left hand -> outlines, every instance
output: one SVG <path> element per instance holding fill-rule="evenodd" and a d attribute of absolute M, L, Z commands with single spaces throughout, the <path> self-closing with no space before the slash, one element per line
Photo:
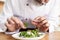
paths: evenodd
<path fill-rule="evenodd" d="M 32 22 L 33 25 L 37 27 L 40 31 L 46 32 L 49 28 L 49 24 L 45 17 L 41 17 L 39 16 L 35 18 Z"/>
<path fill-rule="evenodd" d="M 13 32 L 17 30 L 18 29 L 22 29 L 20 28 L 26 29 L 26 28 L 23 23 L 19 18 L 15 17 L 10 17 L 12 18 L 8 18 L 6 23 L 5 24 L 9 32 Z"/>

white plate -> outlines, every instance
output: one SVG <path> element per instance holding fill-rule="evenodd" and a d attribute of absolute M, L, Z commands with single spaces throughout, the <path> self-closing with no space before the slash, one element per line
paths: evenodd
<path fill-rule="evenodd" d="M 13 38 L 23 40 L 38 40 L 42 39 L 45 35 L 45 33 L 43 33 L 39 32 L 42 34 L 44 34 L 39 37 L 31 38 L 27 38 L 19 37 L 19 34 L 21 33 L 13 34 L 12 36 Z"/>

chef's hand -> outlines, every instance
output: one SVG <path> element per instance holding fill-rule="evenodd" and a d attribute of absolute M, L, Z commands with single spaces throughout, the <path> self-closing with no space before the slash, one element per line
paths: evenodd
<path fill-rule="evenodd" d="M 17 30 L 18 29 L 25 28 L 23 22 L 16 17 L 12 17 L 8 19 L 7 20 L 6 24 L 5 24 L 8 30 L 8 31 L 13 32 Z"/>
<path fill-rule="evenodd" d="M 48 3 L 49 0 L 35 0 L 39 3 Z"/>
<path fill-rule="evenodd" d="M 41 17 L 39 16 L 35 18 L 32 22 L 33 25 L 37 27 L 35 28 L 37 28 L 41 31 L 46 32 L 48 29 L 49 31 L 49 24 L 45 17 Z"/>

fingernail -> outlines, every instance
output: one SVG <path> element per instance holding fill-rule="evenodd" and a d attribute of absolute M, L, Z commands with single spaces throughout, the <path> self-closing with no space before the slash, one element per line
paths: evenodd
<path fill-rule="evenodd" d="M 27 28 L 23 26 L 22 28 L 25 29 Z"/>

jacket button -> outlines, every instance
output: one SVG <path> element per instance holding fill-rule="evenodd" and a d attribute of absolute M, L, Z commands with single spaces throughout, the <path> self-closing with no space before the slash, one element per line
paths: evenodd
<path fill-rule="evenodd" d="M 29 6 L 29 4 L 25 4 L 28 6 Z"/>

